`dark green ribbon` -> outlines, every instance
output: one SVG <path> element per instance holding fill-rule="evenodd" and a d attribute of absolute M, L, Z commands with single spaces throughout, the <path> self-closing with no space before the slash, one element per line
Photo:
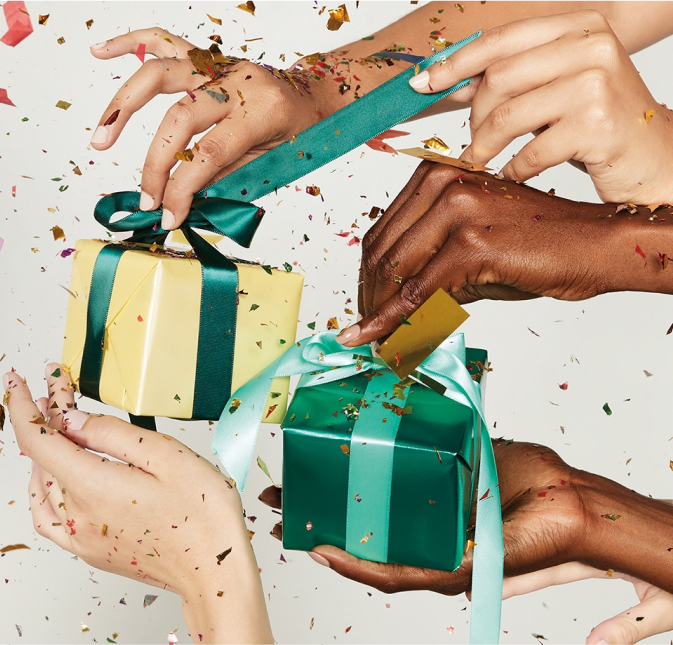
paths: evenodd
<path fill-rule="evenodd" d="M 189 215 L 181 228 L 202 264 L 202 292 L 193 414 L 192 419 L 218 419 L 231 390 L 236 319 L 238 278 L 235 265 L 207 243 L 193 229 L 201 229 L 225 235 L 248 248 L 264 212 L 252 204 L 240 201 L 241 195 L 251 201 L 260 198 L 324 165 L 413 116 L 469 83 L 467 79 L 442 92 L 424 95 L 414 91 L 407 83 L 417 70 L 409 68 L 352 103 L 294 137 L 243 166 L 195 195 Z M 128 248 L 112 245 L 100 252 L 95 264 L 91 282 L 87 316 L 87 328 L 80 378 L 80 389 L 84 395 L 98 400 L 105 338 L 105 328 L 116 270 L 122 255 Z M 147 212 L 139 210 L 139 194 L 134 192 L 117 192 L 103 197 L 96 206 L 94 217 L 110 231 L 135 231 L 128 241 L 163 244 L 168 233 L 160 228 L 162 210 Z M 443 59 L 478 36 L 478 33 L 436 53 L 418 64 L 419 71 Z M 119 221 L 111 222 L 112 215 L 119 212 L 131 213 Z"/>

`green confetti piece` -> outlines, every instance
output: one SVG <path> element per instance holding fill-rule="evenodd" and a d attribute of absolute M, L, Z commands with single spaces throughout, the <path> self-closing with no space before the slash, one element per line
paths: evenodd
<path fill-rule="evenodd" d="M 265 270 L 269 275 L 272 275 L 271 265 L 262 265 L 261 268 Z"/>
<path fill-rule="evenodd" d="M 63 181 L 62 180 L 62 178 L 58 177 L 57 178 L 53 178 L 50 180 L 57 182 Z"/>
<path fill-rule="evenodd" d="M 51 374 L 52 377 L 59 378 L 61 375 L 61 370 L 62 369 L 58 368 Z"/>
<path fill-rule="evenodd" d="M 279 342 L 279 344 L 283 345 L 286 344 L 287 341 L 284 339 L 280 339 Z"/>
<path fill-rule="evenodd" d="M 181 400 L 178 394 L 177 393 L 174 397 L 174 401 L 175 400 L 179 402 L 181 401 Z"/>
<path fill-rule="evenodd" d="M 307 324 L 307 327 L 312 330 L 315 330 L 315 326 L 316 322 L 314 321 L 312 322 Z"/>
<path fill-rule="evenodd" d="M 259 305 L 255 304 L 252 304 L 249 311 L 254 311 L 259 308 Z"/>
<path fill-rule="evenodd" d="M 279 392 L 270 392 L 270 395 L 272 399 L 273 399 L 277 398 L 281 396 L 281 393 Z"/>
<path fill-rule="evenodd" d="M 59 187 L 59 191 L 62 192 L 66 191 L 69 187 L 69 185 L 64 185 L 66 186 L 61 186 Z"/>
<path fill-rule="evenodd" d="M 23 117 L 22 120 L 22 122 L 28 122 L 29 120 L 29 118 L 27 117 Z"/>
<path fill-rule="evenodd" d="M 257 463 L 260 468 L 273 483 L 273 479 L 272 479 L 267 466 L 264 461 L 260 456 L 257 456 Z"/>
<path fill-rule="evenodd" d="M 287 273 L 294 271 L 292 265 L 286 262 L 285 261 L 283 265 Z"/>
<path fill-rule="evenodd" d="M 602 514 L 601 517 L 612 521 L 616 521 L 622 517 L 621 515 L 615 514 Z"/>
<path fill-rule="evenodd" d="M 369 41 L 374 40 L 374 36 L 373 35 L 371 36 L 363 37 L 362 40 Z"/>
<path fill-rule="evenodd" d="M 408 320 L 405 314 L 399 314 L 403 325 L 410 325 L 411 327 L 411 323 Z"/>
<path fill-rule="evenodd" d="M 306 242 L 310 241 L 310 240 L 306 234 L 303 234 L 303 238 L 304 242 Z"/>
<path fill-rule="evenodd" d="M 603 407 L 604 412 L 609 416 L 612 415 L 612 411 L 609 406 L 607 402 L 606 402 Z"/>

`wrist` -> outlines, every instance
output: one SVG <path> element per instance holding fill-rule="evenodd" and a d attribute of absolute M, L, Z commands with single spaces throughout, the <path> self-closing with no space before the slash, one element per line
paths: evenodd
<path fill-rule="evenodd" d="M 673 507 L 665 503 L 639 494 L 603 477 L 577 470 L 578 492 L 585 508 L 585 528 L 582 536 L 576 545 L 576 560 L 605 571 L 611 570 L 634 576 L 669 592 L 673 592 L 673 558 L 668 550 L 673 544 Z"/>

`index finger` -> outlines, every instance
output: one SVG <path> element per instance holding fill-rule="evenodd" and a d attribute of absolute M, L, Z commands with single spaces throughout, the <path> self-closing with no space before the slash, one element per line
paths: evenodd
<path fill-rule="evenodd" d="M 477 76 L 485 71 L 489 66 L 498 61 L 557 39 L 575 27 L 579 38 L 591 33 L 610 29 L 606 19 L 597 11 L 590 10 L 543 17 L 528 18 L 493 28 L 457 51 L 443 61 L 435 63 L 409 81 L 412 88 L 421 93 L 435 93 L 449 88 L 464 79 Z M 475 92 L 478 84 L 474 83 L 455 93 L 449 98 L 459 101 L 470 101 Z"/>
<path fill-rule="evenodd" d="M 108 59 L 127 54 L 136 54 L 139 45 L 144 44 L 146 48 L 146 52 L 157 57 L 174 58 L 186 58 L 188 51 L 195 47 L 186 40 L 172 34 L 161 28 L 156 27 L 147 29 L 135 30 L 91 46 L 91 54 L 100 59 Z"/>
<path fill-rule="evenodd" d="M 7 406 L 11 422 L 16 434 L 17 442 L 22 452 L 40 465 L 67 486 L 67 482 L 71 480 L 72 474 L 78 472 L 96 457 L 72 442 L 55 429 L 50 428 L 32 399 L 31 393 L 23 378 L 13 372 L 4 375 L 3 382 L 8 395 Z"/>

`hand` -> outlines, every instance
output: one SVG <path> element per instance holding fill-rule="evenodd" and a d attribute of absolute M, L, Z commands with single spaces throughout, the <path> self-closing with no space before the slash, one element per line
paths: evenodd
<path fill-rule="evenodd" d="M 640 602 L 636 605 L 605 621 L 593 628 L 586 641 L 587 645 L 596 645 L 602 643 L 634 644 L 648 637 L 673 630 L 673 594 L 633 577 L 615 572 L 609 578 L 625 580 L 632 584 Z M 579 563 L 573 562 L 515 577 L 504 579 L 503 599 L 528 593 L 554 585 L 558 585 L 591 578 L 606 579 L 606 572 Z"/>
<path fill-rule="evenodd" d="M 173 591 L 182 597 L 185 616 L 195 642 L 225 642 L 272 641 L 259 575 L 244 523 L 239 495 L 229 480 L 206 460 L 172 437 L 136 427 L 114 417 L 89 415 L 76 409 L 70 376 L 62 366 L 52 362 L 46 369 L 49 396 L 34 403 L 26 383 L 15 373 L 7 373 L 2 381 L 9 396 L 8 409 L 21 451 L 34 461 L 29 488 L 31 510 L 36 531 L 95 567 Z M 237 619 L 223 622 L 222 615 L 233 610 Z M 101 458 L 93 452 L 111 456 Z"/>
<path fill-rule="evenodd" d="M 148 152 L 142 174 L 140 207 L 144 210 L 153 210 L 164 204 L 162 227 L 167 230 L 177 228 L 186 219 L 194 193 L 313 124 L 322 118 L 321 109 L 326 109 L 317 98 L 328 88 L 338 96 L 337 88 L 312 81 L 308 70 L 293 69 L 288 72 L 274 71 L 243 59 L 224 57 L 226 64 L 219 65 L 216 79 L 198 73 L 188 54 L 195 46 L 183 39 L 158 28 L 130 32 L 92 47 L 91 52 L 96 58 L 109 59 L 136 52 L 139 44 L 145 44 L 147 53 L 157 57 L 146 62 L 117 93 L 103 114 L 91 142 L 97 150 L 106 150 L 114 144 L 131 116 L 158 94 L 188 92 L 170 108 L 158 129 Z M 176 162 L 175 155 L 189 147 L 193 137 L 213 127 L 192 149 L 193 160 L 181 162 L 171 177 L 170 172 Z"/>
<path fill-rule="evenodd" d="M 670 579 L 670 556 L 665 547 L 672 513 L 669 504 L 644 498 L 605 479 L 570 467 L 551 449 L 534 444 L 493 440 L 501 496 L 505 553 L 503 599 L 531 592 L 552 585 L 590 578 L 621 578 L 633 583 L 642 603 L 593 628 L 587 643 L 635 643 L 647 637 L 673 628 L 673 584 Z M 473 550 L 467 552 L 460 567 L 454 572 L 441 571 L 361 560 L 333 546 L 318 546 L 309 554 L 316 561 L 355 581 L 372 586 L 386 593 L 416 590 L 429 590 L 448 595 L 470 592 Z M 606 562 L 623 564 L 633 572 L 638 569 L 646 576 L 657 576 L 667 584 L 667 591 L 629 575 L 616 572 L 606 566 Z M 638 543 L 652 536 L 660 548 L 648 567 L 638 551 Z M 617 522 L 627 518 L 636 522 L 632 542 L 611 539 L 619 529 Z M 262 492 L 259 499 L 275 509 L 281 506 L 280 488 L 271 486 Z M 613 521 L 600 516 L 607 511 L 626 508 L 629 514 Z M 652 531 L 650 509 L 661 514 L 660 533 Z M 615 556 L 615 551 L 621 548 L 631 552 L 625 560 Z M 272 534 L 281 540 L 283 527 L 276 525 Z M 643 507 L 643 516 L 637 517 L 629 512 Z M 669 571 L 654 573 L 663 566 Z"/>
<path fill-rule="evenodd" d="M 661 217 L 642 208 L 573 202 L 479 172 L 465 172 L 452 166 L 423 162 L 387 211 L 363 237 L 358 309 L 364 318 L 337 336 L 347 347 L 374 341 L 394 330 L 439 288 L 445 289 L 461 304 L 483 299 L 517 300 L 545 296 L 566 300 L 580 300 L 611 291 L 632 290 L 672 293 L 673 287 L 670 271 L 661 270 L 669 263 L 664 251 L 673 242 L 671 220 L 663 209 Z"/>
<path fill-rule="evenodd" d="M 452 101 L 472 101 L 470 123 L 473 142 L 461 155 L 464 160 L 485 165 L 515 139 L 530 132 L 543 131 L 504 166 L 501 172 L 507 179 L 523 181 L 567 160 L 583 162 L 603 202 L 650 204 L 673 201 L 673 122 L 671 112 L 653 98 L 621 43 L 602 14 L 597 11 L 584 11 L 522 20 L 491 29 L 447 59 L 445 64 L 436 64 L 409 81 L 418 92 L 428 93 L 441 91 L 466 78 L 472 77 L 472 84 L 451 96 Z M 664 19 L 671 23 L 670 13 Z"/>

